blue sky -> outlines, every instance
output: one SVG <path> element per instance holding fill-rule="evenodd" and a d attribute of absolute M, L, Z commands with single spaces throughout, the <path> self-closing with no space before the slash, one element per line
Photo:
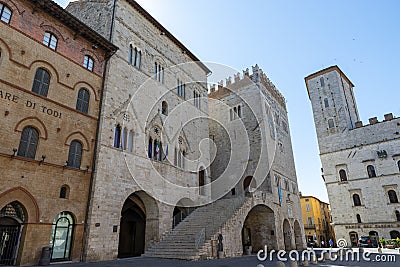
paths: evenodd
<path fill-rule="evenodd" d="M 324 201 L 328 201 L 325 186 L 321 178 L 319 154 L 311 108 L 304 81 L 304 77 L 323 68 L 337 64 L 355 85 L 355 94 L 361 119 L 366 123 L 370 117 L 377 116 L 381 121 L 384 114 L 392 112 L 397 117 L 400 113 L 400 106 L 397 102 L 400 97 L 400 89 L 395 79 L 400 75 L 400 1 L 341 0 L 331 1 L 306 0 L 298 1 L 285 1 L 255 0 L 251 1 L 205 0 L 192 1 L 184 0 L 136 0 L 150 13 L 202 60 L 224 64 L 238 70 L 242 70 L 257 63 L 286 98 L 300 191 L 305 195 L 313 195 Z M 60 0 L 57 2 L 64 6 L 67 1 Z"/>

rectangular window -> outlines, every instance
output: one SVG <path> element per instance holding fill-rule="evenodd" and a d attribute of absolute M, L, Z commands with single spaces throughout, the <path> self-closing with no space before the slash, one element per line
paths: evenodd
<path fill-rule="evenodd" d="M 306 211 L 308 211 L 309 213 L 310 209 L 310 204 L 306 204 Z"/>

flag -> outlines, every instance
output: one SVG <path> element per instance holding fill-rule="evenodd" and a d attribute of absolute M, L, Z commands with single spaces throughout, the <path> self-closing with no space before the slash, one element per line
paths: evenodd
<path fill-rule="evenodd" d="M 282 204 L 282 194 L 280 185 L 278 185 L 278 190 L 279 202 L 281 206 Z"/>
<path fill-rule="evenodd" d="M 168 154 L 168 144 L 165 151 L 165 155 L 163 159 L 164 160 L 167 158 Z"/>

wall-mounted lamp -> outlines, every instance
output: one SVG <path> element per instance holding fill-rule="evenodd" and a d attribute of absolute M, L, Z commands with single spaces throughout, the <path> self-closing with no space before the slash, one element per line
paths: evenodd
<path fill-rule="evenodd" d="M 163 36 L 167 34 L 163 31 L 161 31 L 160 34 L 161 35 Z"/>
<path fill-rule="evenodd" d="M 68 163 L 68 159 L 67 162 L 66 160 L 63 166 L 63 170 L 64 169 L 68 166 L 69 161 Z"/>
<path fill-rule="evenodd" d="M 13 155 L 12 153 L 11 158 L 14 158 L 17 151 L 16 147 L 15 149 L 14 147 L 12 151 L 13 151 Z"/>
<path fill-rule="evenodd" d="M 39 165 L 41 165 L 45 160 L 46 156 L 44 155 L 42 155 L 42 159 L 39 161 Z"/>

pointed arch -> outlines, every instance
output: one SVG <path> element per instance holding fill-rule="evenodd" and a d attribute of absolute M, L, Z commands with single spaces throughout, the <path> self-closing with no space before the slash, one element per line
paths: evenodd
<path fill-rule="evenodd" d="M 48 133 L 44 123 L 38 118 L 36 117 L 28 117 L 19 121 L 16 125 L 14 131 L 22 133 L 23 129 L 28 126 L 31 126 L 37 129 L 39 133 L 40 138 L 47 140 L 48 136 Z"/>
<path fill-rule="evenodd" d="M 27 219 L 26 222 L 34 223 L 35 222 L 39 222 L 39 207 L 37 202 L 33 196 L 29 191 L 22 187 L 16 187 L 8 190 L 0 194 L 0 209 L 6 205 L 14 201 L 17 201 L 21 203 L 24 207 L 27 215 Z"/>
<path fill-rule="evenodd" d="M 83 147 L 83 150 L 88 151 L 90 150 L 90 144 L 87 138 L 82 132 L 78 131 L 72 133 L 66 138 L 65 145 L 68 146 L 69 146 L 74 139 L 78 140 L 82 143 Z"/>

